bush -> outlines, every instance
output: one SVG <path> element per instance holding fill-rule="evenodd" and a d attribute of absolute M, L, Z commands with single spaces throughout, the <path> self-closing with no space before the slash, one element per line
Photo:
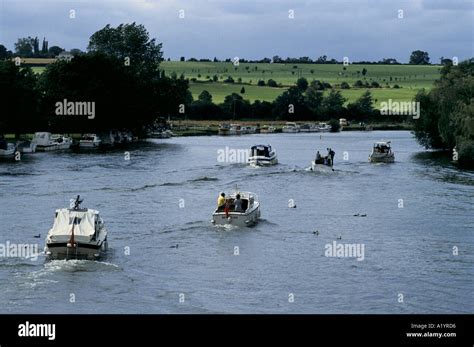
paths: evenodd
<path fill-rule="evenodd" d="M 378 82 L 374 81 L 372 81 L 370 86 L 373 88 L 380 88 L 380 84 Z"/>
<path fill-rule="evenodd" d="M 342 82 L 340 86 L 341 89 L 350 89 L 350 87 L 348 83 L 346 82 Z"/>
<path fill-rule="evenodd" d="M 276 87 L 278 86 L 276 81 L 272 79 L 269 79 L 267 83 L 268 86 L 271 87 Z"/>
<path fill-rule="evenodd" d="M 230 84 L 234 83 L 234 79 L 230 76 L 229 76 L 222 82 L 226 83 L 230 83 Z"/>
<path fill-rule="evenodd" d="M 331 119 L 328 123 L 331 127 L 331 132 L 339 132 L 340 130 L 340 124 L 338 120 L 336 119 Z"/>
<path fill-rule="evenodd" d="M 395 89 L 399 89 L 401 87 L 397 84 L 396 84 L 392 87 Z"/>
<path fill-rule="evenodd" d="M 259 86 L 265 86 L 265 81 L 263 80 L 259 80 L 257 84 Z"/>

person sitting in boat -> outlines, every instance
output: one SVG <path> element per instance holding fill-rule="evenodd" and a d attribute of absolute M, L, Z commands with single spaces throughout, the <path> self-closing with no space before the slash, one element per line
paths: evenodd
<path fill-rule="evenodd" d="M 321 155 L 319 151 L 317 151 L 316 156 L 315 162 L 316 164 L 320 164 L 322 160 L 322 159 Z"/>
<path fill-rule="evenodd" d="M 222 192 L 218 198 L 217 205 L 217 209 L 220 210 L 224 209 L 224 208 L 226 204 L 225 193 Z"/>
<path fill-rule="evenodd" d="M 242 201 L 240 195 L 241 194 L 237 194 L 235 199 L 234 202 L 234 210 L 237 212 L 242 212 Z"/>

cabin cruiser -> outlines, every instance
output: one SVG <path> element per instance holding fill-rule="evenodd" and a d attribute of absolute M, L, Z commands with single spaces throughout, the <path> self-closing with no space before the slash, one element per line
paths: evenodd
<path fill-rule="evenodd" d="M 320 132 L 330 132 L 332 128 L 331 126 L 325 123 L 319 123 L 319 125 L 317 127 L 317 131 Z"/>
<path fill-rule="evenodd" d="M 391 142 L 389 141 L 386 142 L 382 141 L 380 142 L 376 142 L 373 147 L 372 152 L 369 156 L 369 161 L 373 163 L 393 163 L 395 159 L 394 158 L 394 154 L 391 149 Z"/>
<path fill-rule="evenodd" d="M 215 225 L 233 225 L 242 227 L 255 225 L 260 217 L 260 203 L 258 202 L 258 198 L 256 194 L 249 192 L 235 192 L 226 198 L 226 206 L 218 207 L 213 213 L 211 222 Z M 241 209 L 236 211 L 235 205 L 236 199 L 240 196 L 241 204 Z"/>
<path fill-rule="evenodd" d="M 282 131 L 284 133 L 298 133 L 300 130 L 300 128 L 296 123 L 292 122 L 287 122 L 285 126 L 283 126 Z"/>
<path fill-rule="evenodd" d="M 222 136 L 230 135 L 230 125 L 224 123 L 219 125 L 218 134 L 219 135 L 224 135 Z"/>
<path fill-rule="evenodd" d="M 253 126 L 243 126 L 242 129 L 242 134 L 255 134 L 257 128 Z"/>
<path fill-rule="evenodd" d="M 46 238 L 45 251 L 46 256 L 50 259 L 80 259 L 95 260 L 100 258 L 104 255 L 108 248 L 107 235 L 107 231 L 104 223 L 97 210 L 85 208 L 81 208 L 82 201 L 79 195 L 74 202 L 72 199 L 71 208 L 56 209 L 53 227 L 49 231 Z"/>
<path fill-rule="evenodd" d="M 277 130 L 276 129 L 274 126 L 268 125 L 263 125 L 260 129 L 260 133 L 273 133 Z"/>
<path fill-rule="evenodd" d="M 276 152 L 270 145 L 255 145 L 251 147 L 250 156 L 248 159 L 248 164 L 255 166 L 260 166 L 273 165 L 278 163 Z"/>
<path fill-rule="evenodd" d="M 33 141 L 37 144 L 36 149 L 38 151 L 47 151 L 62 150 L 69 149 L 72 144 L 72 139 L 63 135 L 53 135 L 48 132 L 36 132 Z"/>
<path fill-rule="evenodd" d="M 330 148 L 328 148 L 328 154 L 325 156 L 321 156 L 321 155 L 318 150 L 316 157 L 311 163 L 311 171 L 322 172 L 330 172 L 334 171 L 333 166 L 334 162 L 334 158 L 335 152 Z"/>
<path fill-rule="evenodd" d="M 101 143 L 101 139 L 95 134 L 84 134 L 79 142 L 79 148 L 82 149 L 95 149 L 99 147 Z"/>
<path fill-rule="evenodd" d="M 20 140 L 18 141 L 17 142 L 17 150 L 21 153 L 34 153 L 36 152 L 37 144 L 35 141 L 25 140 Z"/>

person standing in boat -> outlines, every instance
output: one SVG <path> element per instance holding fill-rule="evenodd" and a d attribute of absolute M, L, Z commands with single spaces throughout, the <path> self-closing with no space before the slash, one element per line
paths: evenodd
<path fill-rule="evenodd" d="M 240 195 L 241 194 L 237 194 L 235 199 L 234 202 L 234 206 L 235 206 L 234 210 L 237 212 L 242 212 L 242 201 Z"/>
<path fill-rule="evenodd" d="M 329 149 L 330 165 L 332 168 L 333 164 L 335 153 L 332 149 L 333 148 L 329 148 Z"/>
<path fill-rule="evenodd" d="M 221 209 L 221 210 L 224 209 L 224 208 L 226 204 L 225 193 L 222 192 L 218 198 L 217 204 L 217 208 L 218 210 Z"/>

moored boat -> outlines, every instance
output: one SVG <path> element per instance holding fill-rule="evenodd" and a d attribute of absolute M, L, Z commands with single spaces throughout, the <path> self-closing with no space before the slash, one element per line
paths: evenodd
<path fill-rule="evenodd" d="M 282 131 L 284 133 L 297 133 L 300 131 L 300 127 L 294 122 L 287 122 L 285 126 L 283 126 Z"/>
<path fill-rule="evenodd" d="M 72 139 L 64 135 L 53 135 L 48 132 L 36 132 L 33 141 L 37 144 L 36 151 L 46 151 L 65 150 L 70 148 L 72 144 Z"/>
<path fill-rule="evenodd" d="M 102 141 L 101 140 L 96 134 L 84 134 L 80 140 L 79 143 L 79 148 L 82 149 L 98 149 Z"/>

